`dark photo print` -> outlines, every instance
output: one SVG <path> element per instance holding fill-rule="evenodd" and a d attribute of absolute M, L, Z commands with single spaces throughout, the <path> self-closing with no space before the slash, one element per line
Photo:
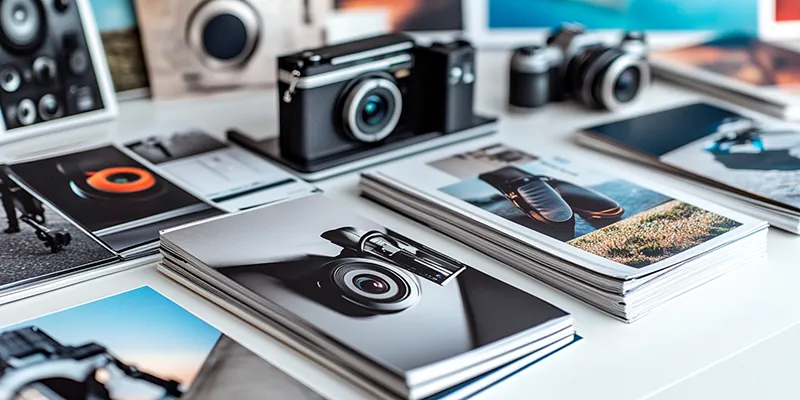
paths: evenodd
<path fill-rule="evenodd" d="M 500 146 L 494 146 L 482 151 L 458 155 L 430 164 L 446 172 L 458 171 L 460 178 L 471 173 L 471 177 L 439 190 L 474 206 L 534 231 L 615 262 L 637 268 L 648 266 L 708 241 L 737 227 L 739 223 L 671 198 L 624 180 L 593 171 L 575 170 L 569 161 L 561 159 L 545 160 L 530 155 L 526 157 L 519 156 L 520 151 Z M 486 153 L 502 155 L 487 162 Z M 473 169 L 469 169 L 470 159 L 474 157 Z"/>
<path fill-rule="evenodd" d="M 159 230 L 211 216 L 221 214 L 221 212 L 171 183 L 112 146 L 94 149 L 10 166 L 12 173 L 33 190 L 46 199 L 83 227 L 97 235 L 118 251 L 158 239 Z"/>
<path fill-rule="evenodd" d="M 7 288 L 37 280 L 51 278 L 61 274 L 108 263 L 118 258 L 114 254 L 62 217 L 48 206 L 40 202 L 8 179 L 4 174 L 0 171 L 0 195 L 3 206 L 0 210 L 0 273 L 0 289 Z"/>

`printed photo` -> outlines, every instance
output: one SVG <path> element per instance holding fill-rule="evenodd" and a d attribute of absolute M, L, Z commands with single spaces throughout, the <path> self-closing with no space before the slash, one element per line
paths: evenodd
<path fill-rule="evenodd" d="M 148 84 L 146 67 L 141 44 L 133 0 L 90 0 L 92 8 L 100 33 L 115 88 L 117 92 L 146 88 Z"/>
<path fill-rule="evenodd" d="M 112 262 L 117 256 L 62 217 L 48 206 L 37 200 L 27 192 L 15 184 L 0 169 L 0 197 L 4 206 L 0 213 L 0 220 L 6 223 L 0 229 L 0 289 L 9 288 L 36 280 L 50 278 L 63 274 Z"/>
<path fill-rule="evenodd" d="M 398 371 L 409 371 L 458 356 L 518 334 L 523 335 L 544 323 L 566 317 L 564 312 L 537 298 L 506 284 L 414 240 L 362 218 L 322 196 L 309 196 L 171 232 L 166 237 L 169 241 L 228 278 L 314 327 L 327 336 L 382 365 Z M 265 224 L 279 229 L 264 229 Z"/>
<path fill-rule="evenodd" d="M 522 28 L 552 28 L 566 21 L 578 22 L 590 29 L 635 29 L 676 31 L 681 30 L 704 30 L 726 32 L 744 32 L 754 34 L 758 32 L 757 0 L 727 2 L 723 8 L 718 1 L 702 0 L 485 0 L 488 4 L 488 20 L 490 29 Z"/>
<path fill-rule="evenodd" d="M 335 0 L 336 8 L 342 10 L 381 9 L 388 11 L 390 27 L 394 31 L 425 31 L 458 30 L 462 29 L 462 0 Z"/>
<path fill-rule="evenodd" d="M 714 180 L 734 188 L 758 195 L 800 210 L 800 130 L 793 125 L 777 122 L 772 123 L 751 118 L 732 111 L 708 104 L 698 103 L 588 129 L 588 131 L 657 158 L 663 162 L 694 174 Z"/>
<path fill-rule="evenodd" d="M 455 165 L 460 182 L 441 188 L 441 191 L 479 208 L 529 229 L 617 263 L 636 268 L 646 267 L 708 241 L 741 225 L 737 222 L 714 214 L 621 179 L 578 167 L 564 158 L 542 159 L 532 155 L 520 156 L 521 151 L 501 145 L 495 145 L 479 151 L 458 155 L 429 164 L 451 175 Z M 486 161 L 485 154 L 499 154 L 490 162 Z M 475 162 L 470 170 L 470 160 L 474 155 Z"/>
<path fill-rule="evenodd" d="M 231 398 L 250 400 L 273 398 L 319 400 L 323 398 L 292 378 L 149 287 L 144 287 L 4 328 L 0 332 L 0 396 L 4 399 L 99 399 L 122 400 L 216 399 Z"/>
<path fill-rule="evenodd" d="M 112 146 L 107 146 L 95 149 L 12 165 L 10 170 L 29 187 L 86 229 L 98 236 L 115 250 L 119 251 L 157 240 L 159 230 L 223 213 L 181 189 Z"/>
<path fill-rule="evenodd" d="M 800 91 L 800 53 L 795 52 L 751 37 L 735 36 L 720 39 L 701 45 L 685 48 L 657 52 L 654 57 L 663 59 L 683 65 L 699 68 L 753 85 L 761 87 L 773 87 L 793 91 Z"/>

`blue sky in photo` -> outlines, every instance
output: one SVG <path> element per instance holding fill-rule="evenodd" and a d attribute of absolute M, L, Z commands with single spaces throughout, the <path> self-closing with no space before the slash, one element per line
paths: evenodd
<path fill-rule="evenodd" d="M 615 29 L 684 30 L 713 30 L 723 32 L 757 33 L 758 25 L 757 16 L 758 0 L 487 0 L 489 4 L 489 28 L 551 28 L 568 21 L 579 22 L 591 29 Z"/>
<path fill-rule="evenodd" d="M 98 26 L 101 31 L 108 31 L 125 29 L 136 26 L 136 19 L 135 8 L 133 0 L 90 0 L 93 12 Z"/>

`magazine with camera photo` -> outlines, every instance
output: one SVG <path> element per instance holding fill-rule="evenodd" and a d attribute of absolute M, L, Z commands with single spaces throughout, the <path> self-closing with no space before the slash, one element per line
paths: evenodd
<path fill-rule="evenodd" d="M 776 226 L 799 233 L 800 217 L 800 129 L 795 125 L 768 119 L 750 112 L 741 112 L 706 103 L 695 103 L 585 129 L 580 135 L 580 141 L 590 146 L 601 147 L 614 152 L 638 158 L 688 177 L 699 184 L 715 187 L 739 198 L 762 204 L 762 208 L 775 210 L 786 216 L 795 216 L 795 223 L 780 223 L 774 215 L 770 220 Z"/>
<path fill-rule="evenodd" d="M 323 400 L 322 396 L 154 290 L 146 286 L 2 328 L 0 336 L 0 399 L 91 399 L 127 400 L 210 399 L 233 398 L 245 400 L 272 398 Z"/>
<path fill-rule="evenodd" d="M 380 377 L 386 388 L 403 398 L 423 398 L 501 366 L 556 341 L 574 336 L 569 314 L 531 295 L 504 283 L 408 237 L 363 218 L 325 197 L 315 195 L 263 207 L 162 232 L 162 247 L 166 267 L 201 280 L 274 320 L 287 325 L 298 335 L 326 349 L 363 374 Z M 375 376 L 376 368 L 385 371 Z"/>
<path fill-rule="evenodd" d="M 289 198 L 298 197 L 318 192 L 318 189 L 258 156 L 239 147 L 226 144 L 200 130 L 189 130 L 161 136 L 154 136 L 126 144 L 126 148 L 169 178 L 227 211 L 233 212 Z"/>
<path fill-rule="evenodd" d="M 63 217 L 48 205 L 43 203 L 8 178 L 4 171 L 4 167 L 0 165 L 0 198 L 4 206 L 0 212 L 0 221 L 6 221 L 0 234 L 0 296 L 23 290 L 30 287 L 118 261 L 118 256 L 71 222 Z"/>
<path fill-rule="evenodd" d="M 9 166 L 13 179 L 64 214 L 73 221 L 96 236 L 115 251 L 125 256 L 135 257 L 154 251 L 157 245 L 159 230 L 222 214 L 220 210 L 190 194 L 127 155 L 113 145 L 14 164 Z"/>

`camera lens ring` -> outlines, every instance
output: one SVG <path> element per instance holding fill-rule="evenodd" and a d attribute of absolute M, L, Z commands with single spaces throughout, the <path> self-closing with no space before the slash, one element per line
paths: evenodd
<path fill-rule="evenodd" d="M 648 62 L 640 57 L 628 54 L 623 55 L 613 60 L 605 72 L 599 87 L 600 91 L 597 97 L 602 106 L 610 110 L 615 110 L 637 99 L 645 88 L 650 85 L 651 74 Z M 638 71 L 639 81 L 634 93 L 627 99 L 622 102 L 616 95 L 616 89 L 617 81 L 623 73 L 632 68 Z"/>
<path fill-rule="evenodd" d="M 340 292 L 343 299 L 360 307 L 377 312 L 389 313 L 402 311 L 414 305 L 419 301 L 421 291 L 418 283 L 413 275 L 397 267 L 382 261 L 368 258 L 347 257 L 332 261 L 322 268 L 330 267 L 330 281 L 336 289 Z M 383 283 L 389 284 L 389 288 L 381 293 L 370 293 L 358 287 L 355 282 L 356 278 L 364 276 L 378 277 Z"/>
<path fill-rule="evenodd" d="M 380 141 L 389 136 L 396 128 L 398 124 L 402 113 L 403 105 L 402 93 L 395 83 L 387 78 L 379 77 L 373 77 L 360 82 L 350 90 L 343 105 L 343 119 L 345 127 L 345 131 L 356 140 L 367 143 L 372 143 Z M 359 106 L 371 93 L 379 91 L 389 94 L 387 99 L 390 109 L 388 119 L 382 124 L 382 128 L 374 132 L 365 132 L 360 125 L 359 121 L 361 110 Z"/>
<path fill-rule="evenodd" d="M 239 67 L 252 57 L 255 51 L 260 36 L 261 22 L 255 9 L 246 2 L 239 0 L 217 0 L 213 1 L 207 1 L 195 8 L 186 25 L 186 39 L 190 48 L 203 64 L 212 69 L 219 70 L 235 69 Z M 223 58 L 217 58 L 207 50 L 206 41 L 208 24 L 226 16 L 231 17 L 239 21 L 246 37 L 236 55 Z"/>
<path fill-rule="evenodd" d="M 616 57 L 623 53 L 618 49 L 612 48 L 605 46 L 596 46 L 584 59 L 577 72 L 578 83 L 575 88 L 575 97 L 582 103 L 587 106 L 592 108 L 603 107 L 599 98 L 595 98 L 593 91 L 598 81 L 606 72 L 608 67 Z"/>

